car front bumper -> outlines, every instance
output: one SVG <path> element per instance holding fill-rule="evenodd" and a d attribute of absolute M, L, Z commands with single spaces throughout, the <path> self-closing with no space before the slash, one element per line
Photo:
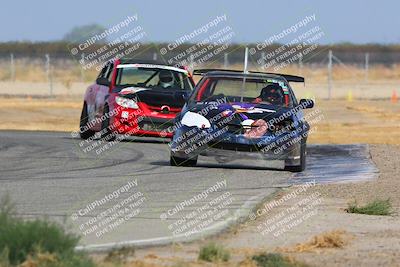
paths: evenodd
<path fill-rule="evenodd" d="M 215 157 L 218 162 L 231 161 L 237 159 L 250 159 L 273 160 L 285 160 L 285 164 L 294 166 L 300 164 L 300 159 L 301 145 L 305 143 L 307 137 L 306 132 L 298 131 L 286 132 L 276 136 L 272 134 L 256 139 L 251 139 L 247 138 L 242 135 L 238 135 L 227 133 L 218 138 L 205 143 L 204 145 L 199 145 L 202 141 L 191 142 L 190 145 L 184 145 L 184 140 L 178 137 L 185 134 L 189 129 L 182 129 L 177 130 L 171 143 L 170 144 L 172 156 L 180 158 L 193 158 L 199 156 Z"/>
<path fill-rule="evenodd" d="M 161 137 L 172 138 L 173 134 L 172 129 L 174 119 L 177 114 L 167 114 L 144 111 L 139 109 L 129 109 L 121 109 L 114 117 L 114 122 L 113 120 L 115 131 L 119 134 L 131 135 L 138 136 L 144 136 Z"/>

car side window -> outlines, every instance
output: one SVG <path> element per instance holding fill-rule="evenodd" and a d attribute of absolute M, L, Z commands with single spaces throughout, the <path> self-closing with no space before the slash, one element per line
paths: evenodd
<path fill-rule="evenodd" d="M 105 74 L 105 77 L 110 83 L 112 79 L 112 76 L 114 64 L 110 63 L 108 67 Z"/>
<path fill-rule="evenodd" d="M 101 71 L 100 72 L 97 78 L 104 78 L 106 72 L 108 67 L 108 65 L 105 65 Z"/>
<path fill-rule="evenodd" d="M 107 63 L 103 68 L 100 73 L 99 72 L 98 78 L 105 78 L 109 80 L 110 82 L 112 75 L 111 75 L 113 68 L 113 64 L 111 63 Z"/>

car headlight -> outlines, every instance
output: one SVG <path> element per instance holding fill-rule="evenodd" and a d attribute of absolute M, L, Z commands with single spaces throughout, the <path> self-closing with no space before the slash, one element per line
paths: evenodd
<path fill-rule="evenodd" d="M 137 104 L 134 100 L 122 97 L 117 96 L 115 99 L 116 103 L 121 106 L 127 108 L 137 109 L 139 108 Z"/>
<path fill-rule="evenodd" d="M 189 127 L 193 127 L 195 126 L 201 129 L 209 128 L 212 126 L 211 125 L 208 119 L 201 115 L 200 114 L 188 111 L 189 112 L 185 113 L 181 121 L 181 124 Z"/>

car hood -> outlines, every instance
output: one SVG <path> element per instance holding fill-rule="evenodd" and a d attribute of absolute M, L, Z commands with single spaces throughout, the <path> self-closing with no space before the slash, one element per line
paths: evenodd
<path fill-rule="evenodd" d="M 123 88 L 119 93 L 120 96 L 131 99 L 136 99 L 136 101 L 145 103 L 151 106 L 161 106 L 166 105 L 177 108 L 182 108 L 185 103 L 185 98 L 189 92 L 185 90 L 179 89 L 179 90 L 159 88 L 151 88 L 131 87 Z"/>
<path fill-rule="evenodd" d="M 273 118 L 278 117 L 290 111 L 291 108 L 272 105 L 265 104 L 247 103 L 240 102 L 224 103 L 220 104 L 212 102 L 208 103 L 198 103 L 191 107 L 189 111 L 199 113 L 208 119 L 212 119 L 220 114 L 224 117 L 235 116 L 237 122 L 240 123 L 240 122 L 248 119 L 255 120 L 262 119 L 267 121 Z"/>

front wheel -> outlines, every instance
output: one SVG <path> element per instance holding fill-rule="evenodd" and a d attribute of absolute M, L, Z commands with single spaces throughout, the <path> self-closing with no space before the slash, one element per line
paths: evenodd
<path fill-rule="evenodd" d="M 80 133 L 80 137 L 83 139 L 88 139 L 93 136 L 94 136 L 96 132 L 90 129 L 89 125 L 88 127 L 89 117 L 88 119 L 87 105 L 85 101 L 82 108 L 82 110 L 80 120 L 80 127 L 79 131 Z"/>
<path fill-rule="evenodd" d="M 189 159 L 185 158 L 181 158 L 173 156 L 170 156 L 170 165 L 173 166 L 193 167 L 196 166 L 197 162 L 197 158 L 198 157 Z"/>
<path fill-rule="evenodd" d="M 305 141 L 304 143 L 302 142 L 300 146 L 299 157 L 300 155 L 300 161 L 299 165 L 286 165 L 286 161 L 285 164 L 285 171 L 296 172 L 301 172 L 305 170 L 306 166 L 306 145 Z"/>

